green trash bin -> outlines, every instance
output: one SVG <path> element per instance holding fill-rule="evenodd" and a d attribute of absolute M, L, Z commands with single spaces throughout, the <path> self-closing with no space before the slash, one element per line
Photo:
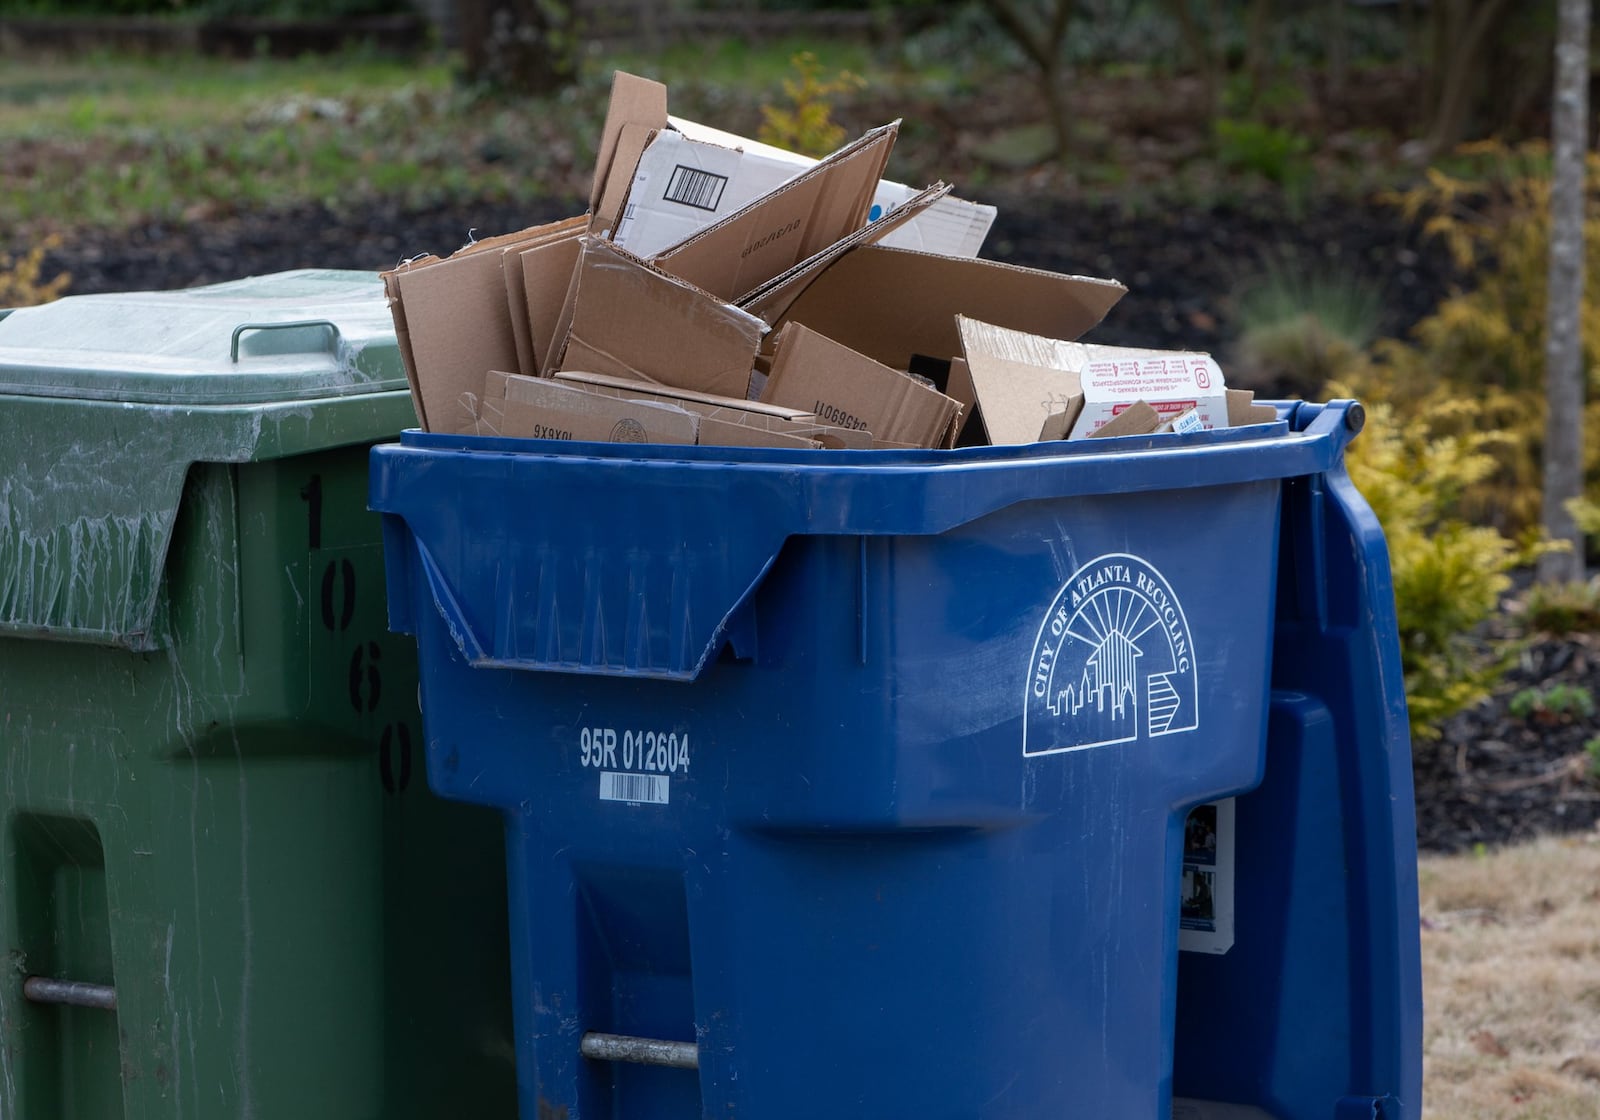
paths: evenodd
<path fill-rule="evenodd" d="M 379 280 L 367 272 L 301 271 L 183 291 L 78 297 L 0 315 L 0 919 L 8 969 L 0 981 L 0 1116 L 297 1120 L 515 1115 L 502 829 L 493 812 L 433 798 L 424 777 L 413 643 L 387 630 L 379 517 L 366 511 L 367 446 L 416 422 Z"/>

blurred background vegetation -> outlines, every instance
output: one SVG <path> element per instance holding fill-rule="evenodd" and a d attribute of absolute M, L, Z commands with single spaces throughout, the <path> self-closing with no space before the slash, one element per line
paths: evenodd
<path fill-rule="evenodd" d="M 1373 426 L 1354 448 L 1352 470 L 1384 520 L 1394 554 L 1415 731 L 1428 738 L 1447 716 L 1491 693 L 1518 643 L 1600 618 L 1593 585 L 1507 596 L 1538 550 L 1548 216 L 1554 0 L 886 0 L 867 3 L 789 0 L 8 0 L 0 39 L 0 306 L 69 293 L 71 278 L 49 272 L 49 249 L 166 222 L 190 226 L 311 202 L 334 214 L 359 214 L 373 199 L 412 208 L 461 202 L 561 200 L 581 210 L 614 67 L 666 80 L 676 114 L 817 153 L 889 118 L 905 119 L 890 175 L 903 182 L 953 181 L 962 195 L 1011 207 L 1111 207 L 1129 224 L 1173 214 L 1261 213 L 1288 224 L 1321 206 L 1383 207 L 1450 256 L 1455 279 L 1406 334 L 1383 336 L 1384 302 L 1370 279 L 1339 265 L 1338 245 L 1315 261 L 1266 251 L 1234 263 L 1231 289 L 1218 295 L 1230 379 L 1292 395 L 1357 394 L 1372 404 Z M 1587 370 L 1600 348 L 1600 297 L 1590 294 L 1582 320 Z M 1588 407 L 1591 487 L 1600 483 L 1600 406 Z"/>

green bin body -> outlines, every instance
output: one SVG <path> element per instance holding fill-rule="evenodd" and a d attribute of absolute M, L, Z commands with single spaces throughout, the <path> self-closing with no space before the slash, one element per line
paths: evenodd
<path fill-rule="evenodd" d="M 0 1116 L 304 1120 L 515 1115 L 502 828 L 492 811 L 435 799 L 424 778 L 413 642 L 387 632 L 379 517 L 366 511 L 367 446 L 416 423 L 379 281 L 368 273 L 303 271 L 179 292 L 77 297 L 0 315 L 0 928 L 7 960 L 0 982 Z"/>

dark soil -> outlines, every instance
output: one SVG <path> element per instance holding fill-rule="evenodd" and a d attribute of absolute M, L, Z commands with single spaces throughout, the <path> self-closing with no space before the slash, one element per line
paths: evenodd
<path fill-rule="evenodd" d="M 1346 269 L 1369 279 L 1381 291 L 1382 334 L 1401 336 L 1436 304 L 1454 280 L 1448 260 L 1391 209 L 1374 203 L 1324 202 L 1296 211 L 1273 201 L 1205 209 L 1157 209 L 1133 215 L 1114 205 L 1087 205 L 1037 197 L 1004 199 L 984 255 L 1022 265 L 1121 279 L 1131 290 L 1091 337 L 1109 343 L 1206 349 L 1226 355 L 1232 339 L 1232 296 L 1269 262 L 1296 262 L 1298 267 Z M 448 253 L 468 240 L 566 216 L 581 209 L 577 202 L 548 201 L 530 206 L 490 202 L 410 211 L 383 202 L 334 210 L 321 206 L 238 216 L 191 226 L 153 224 L 116 234 L 78 234 L 47 258 L 46 276 L 64 268 L 72 274 L 69 294 L 186 287 L 307 266 L 379 270 L 422 252 Z M 1586 741 L 1596 732 L 1591 720 L 1530 721 L 1511 716 L 1506 707 L 1516 689 L 1559 682 L 1582 684 L 1600 697 L 1600 641 L 1579 638 L 1530 644 L 1499 696 L 1447 723 L 1443 740 L 1415 745 L 1419 844 L 1426 850 L 1451 850 L 1503 843 L 1546 832 L 1593 828 L 1600 819 L 1600 784 L 1587 777 Z M 1263 390 L 1315 392 L 1318 387 L 1262 386 Z"/>
<path fill-rule="evenodd" d="M 1275 264 L 1298 269 L 1355 273 L 1378 288 L 1383 309 L 1379 334 L 1402 335 L 1434 306 L 1454 279 L 1447 256 L 1388 206 L 1370 202 L 1322 202 L 1297 212 L 1276 199 L 1205 209 L 1159 208 L 1135 215 L 1111 204 L 1085 205 L 1050 198 L 993 198 L 1000 211 L 984 255 L 1014 264 L 1122 280 L 1130 292 L 1090 337 L 1103 343 L 1201 349 L 1226 354 L 1232 338 L 1234 294 Z M 583 203 L 557 200 L 525 205 L 490 202 L 408 211 L 383 202 L 334 210 L 321 206 L 241 215 L 190 225 L 154 224 L 115 234 L 80 233 L 47 258 L 46 275 L 65 268 L 72 276 L 68 294 L 185 287 L 303 267 L 379 270 L 424 252 L 447 254 L 474 237 L 490 236 L 581 211 Z M 1314 393 L 1320 386 L 1261 385 L 1263 391 Z"/>
<path fill-rule="evenodd" d="M 1585 744 L 1600 735 L 1600 723 L 1595 714 L 1549 712 L 1525 714 L 1514 702 L 1519 692 L 1530 689 L 1547 696 L 1564 686 L 1594 699 L 1600 696 L 1600 636 L 1578 633 L 1558 637 L 1542 636 L 1529 640 L 1493 697 L 1445 722 L 1440 740 L 1413 744 L 1419 840 L 1425 848 L 1447 852 L 1512 842 L 1543 834 L 1600 828 L 1600 757 L 1590 755 Z"/>

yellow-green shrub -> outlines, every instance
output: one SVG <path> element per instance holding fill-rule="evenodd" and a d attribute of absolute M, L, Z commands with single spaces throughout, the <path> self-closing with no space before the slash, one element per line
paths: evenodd
<path fill-rule="evenodd" d="M 41 281 L 44 255 L 59 244 L 59 239 L 51 235 L 16 260 L 4 253 L 0 253 L 0 309 L 35 305 L 51 301 L 61 296 L 70 280 L 70 275 L 63 271 L 49 281 Z"/>
<path fill-rule="evenodd" d="M 1518 533 L 1539 523 L 1542 443 L 1545 417 L 1543 380 L 1549 241 L 1549 158 L 1546 144 L 1531 143 L 1512 148 L 1492 142 L 1461 149 L 1458 175 L 1431 168 L 1423 185 L 1391 197 L 1410 218 L 1424 221 L 1424 231 L 1444 240 L 1457 264 L 1472 275 L 1472 287 L 1454 292 L 1403 341 L 1385 340 L 1374 348 L 1370 367 L 1350 377 L 1362 395 L 1382 394 L 1408 424 L 1422 419 L 1438 432 L 1465 436 L 1475 427 L 1501 433 L 1496 452 L 1503 469 L 1483 474 L 1462 497 L 1458 511 L 1464 518 Z M 1580 317 L 1585 364 L 1591 375 L 1591 396 L 1600 397 L 1600 286 L 1589 284 Z M 1586 246 L 1589 276 L 1600 276 L 1600 156 L 1590 154 Z M 1600 481 L 1600 407 L 1587 410 L 1585 440 L 1591 481 Z M 1479 406 L 1469 418 L 1457 412 L 1453 426 L 1425 419 L 1445 401 L 1468 398 Z"/>
<path fill-rule="evenodd" d="M 1472 428 L 1476 406 L 1467 400 L 1441 404 L 1438 418 L 1445 431 L 1417 422 L 1402 422 L 1392 405 L 1380 401 L 1369 404 L 1369 421 L 1361 437 L 1352 444 L 1348 458 L 1349 473 L 1383 525 L 1390 552 L 1399 622 L 1401 657 L 1414 738 L 1437 738 L 1439 721 L 1486 696 L 1506 668 L 1506 646 L 1475 631 L 1497 610 L 1501 596 L 1511 586 L 1507 572 L 1530 558 L 1530 548 L 1516 544 L 1495 529 L 1463 522 L 1457 512 L 1461 497 L 1494 471 L 1497 435 Z"/>
<path fill-rule="evenodd" d="M 811 51 L 800 51 L 790 61 L 798 77 L 783 80 L 783 88 L 788 100 L 788 106 L 762 105 L 763 122 L 757 136 L 761 142 L 815 157 L 827 155 L 840 146 L 846 135 L 846 130 L 832 119 L 833 102 L 836 97 L 857 91 L 865 86 L 865 79 L 849 71 L 841 71 L 830 79 L 822 79 L 822 64 Z"/>

